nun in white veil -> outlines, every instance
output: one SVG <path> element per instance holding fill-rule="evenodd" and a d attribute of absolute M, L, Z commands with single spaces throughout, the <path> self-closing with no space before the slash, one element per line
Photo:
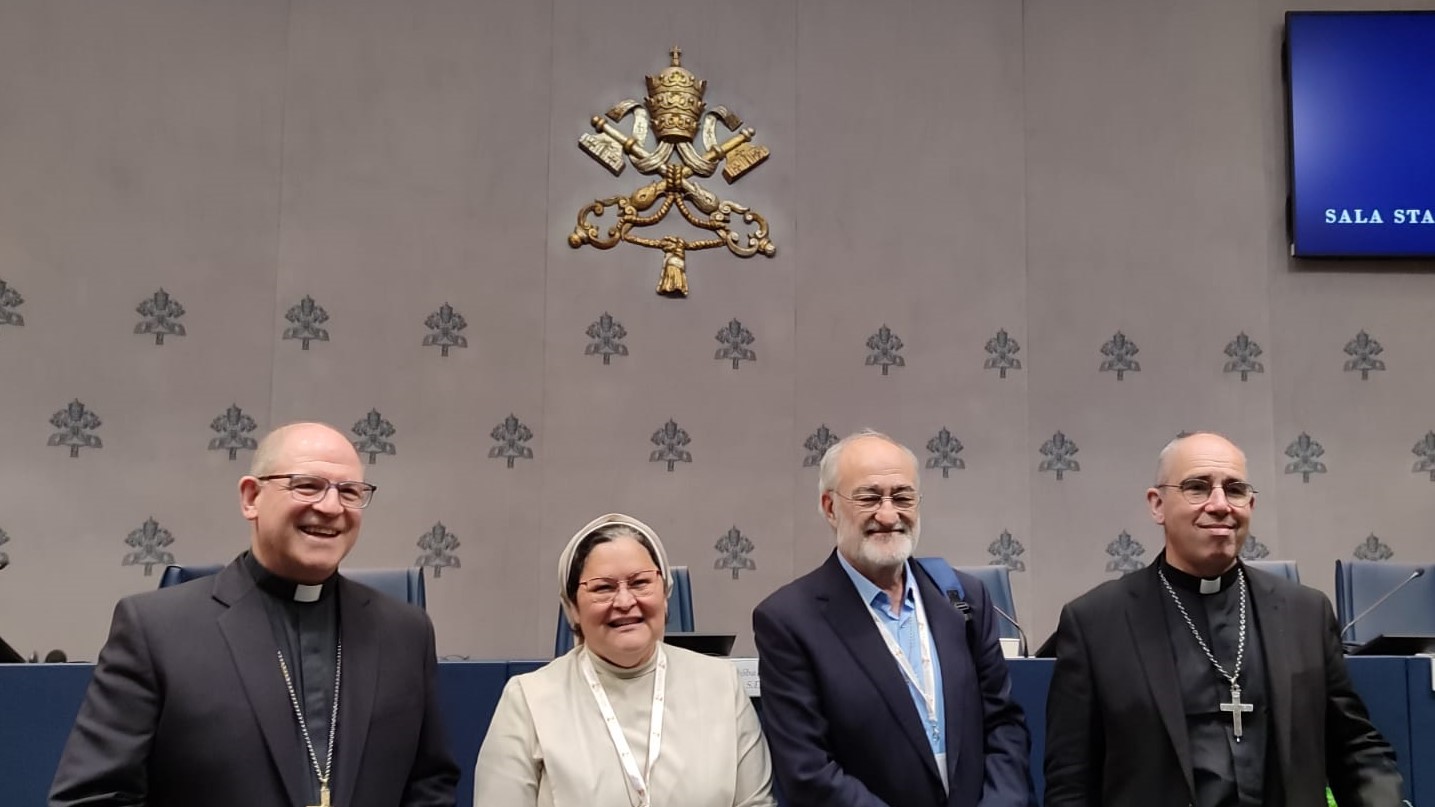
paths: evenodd
<path fill-rule="evenodd" d="M 770 757 L 757 717 L 730 663 L 662 644 L 672 573 L 661 540 L 647 525 L 627 515 L 605 514 L 575 533 L 559 558 L 559 599 L 577 640 L 574 649 L 541 669 L 508 681 L 477 759 L 474 797 L 476 807 L 772 807 Z"/>

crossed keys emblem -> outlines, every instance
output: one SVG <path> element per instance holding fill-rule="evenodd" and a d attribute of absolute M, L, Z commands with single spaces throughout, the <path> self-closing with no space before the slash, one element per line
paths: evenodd
<path fill-rule="evenodd" d="M 641 103 L 628 98 L 591 120 L 594 132 L 580 135 L 578 147 L 618 177 L 630 162 L 639 173 L 657 178 L 625 195 L 600 198 L 579 210 L 576 226 L 567 241 L 575 249 L 587 244 L 606 251 L 622 241 L 663 252 L 662 268 L 656 292 L 665 297 L 687 297 L 686 257 L 689 252 L 724 247 L 743 259 L 759 253 L 771 257 L 775 252 L 765 217 L 747 206 L 723 198 L 699 184 L 695 177 L 711 177 L 721 166 L 723 178 L 731 185 L 769 158 L 769 148 L 751 142 L 756 132 L 723 105 L 705 109 L 706 83 L 681 66 L 681 51 L 676 47 L 670 52 L 671 64 L 655 76 L 646 76 L 647 95 Z M 713 237 L 692 239 L 676 235 L 644 236 L 635 231 L 662 223 L 674 207 L 688 224 L 711 233 Z M 611 208 L 615 209 L 616 221 L 603 232 L 595 219 Z M 731 135 L 719 143 L 717 126 L 720 122 Z M 618 127 L 631 115 L 631 129 L 626 133 Z M 702 152 L 694 142 L 700 133 Z"/>

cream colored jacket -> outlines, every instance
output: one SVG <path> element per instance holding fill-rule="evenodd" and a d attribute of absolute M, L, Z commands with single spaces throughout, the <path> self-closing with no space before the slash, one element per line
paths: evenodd
<path fill-rule="evenodd" d="M 587 650 L 581 644 L 541 669 L 512 679 L 506 685 L 476 762 L 474 807 L 622 807 L 638 803 L 577 660 Z M 729 661 L 664 645 L 669 662 L 660 753 L 649 778 L 652 807 L 773 807 L 770 758 L 757 716 Z M 616 667 L 589 654 L 640 768 L 646 764 L 656 658 L 631 671 Z"/>

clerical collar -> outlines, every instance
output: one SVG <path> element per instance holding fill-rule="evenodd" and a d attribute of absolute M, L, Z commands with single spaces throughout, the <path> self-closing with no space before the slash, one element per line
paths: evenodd
<path fill-rule="evenodd" d="M 281 577 L 268 570 L 255 558 L 252 552 L 246 552 L 240 557 L 243 564 L 259 588 L 279 600 L 303 603 L 312 603 L 331 596 L 335 588 L 338 577 L 337 571 L 321 584 L 315 585 L 300 584 Z"/>
<path fill-rule="evenodd" d="M 1239 562 L 1220 576 L 1215 578 L 1200 578 L 1173 567 L 1167 560 L 1163 551 L 1159 559 L 1161 568 L 1172 585 L 1178 588 L 1206 595 L 1215 594 L 1236 583 L 1241 567 Z"/>

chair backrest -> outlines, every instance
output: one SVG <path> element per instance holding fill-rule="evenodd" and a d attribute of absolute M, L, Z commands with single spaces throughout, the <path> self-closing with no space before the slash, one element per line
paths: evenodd
<path fill-rule="evenodd" d="M 954 566 L 956 570 L 977 578 L 985 587 L 992 604 L 1003 611 L 1011 620 L 999 614 L 994 614 L 999 636 L 1003 638 L 1020 638 L 1020 632 L 1012 621 L 1017 619 L 1010 579 L 1010 571 L 1007 566 L 998 564 L 981 566 Z"/>
<path fill-rule="evenodd" d="M 693 632 L 695 628 L 690 577 L 688 566 L 672 566 L 672 571 L 674 580 L 673 589 L 668 601 L 668 609 L 665 627 L 665 632 Z M 560 657 L 574 647 L 575 638 L 560 605 L 558 614 L 555 638 L 554 657 Z"/>
<path fill-rule="evenodd" d="M 425 588 L 421 568 L 415 567 L 401 568 L 344 569 L 340 572 L 349 579 L 375 589 L 391 597 L 426 609 Z M 158 587 L 163 588 L 218 573 L 223 567 L 219 565 L 170 565 L 165 568 Z"/>
<path fill-rule="evenodd" d="M 1343 628 L 1383 597 L 1402 585 L 1417 569 L 1425 569 L 1425 574 L 1406 585 L 1344 633 L 1342 638 L 1349 642 L 1363 643 L 1382 635 L 1435 635 L 1435 564 L 1398 563 L 1389 561 L 1338 561 L 1335 572 L 1336 606 L 1338 621 Z"/>
<path fill-rule="evenodd" d="M 1286 578 L 1294 582 L 1301 582 L 1296 561 L 1274 560 L 1246 560 L 1242 562 L 1248 567 Z"/>

